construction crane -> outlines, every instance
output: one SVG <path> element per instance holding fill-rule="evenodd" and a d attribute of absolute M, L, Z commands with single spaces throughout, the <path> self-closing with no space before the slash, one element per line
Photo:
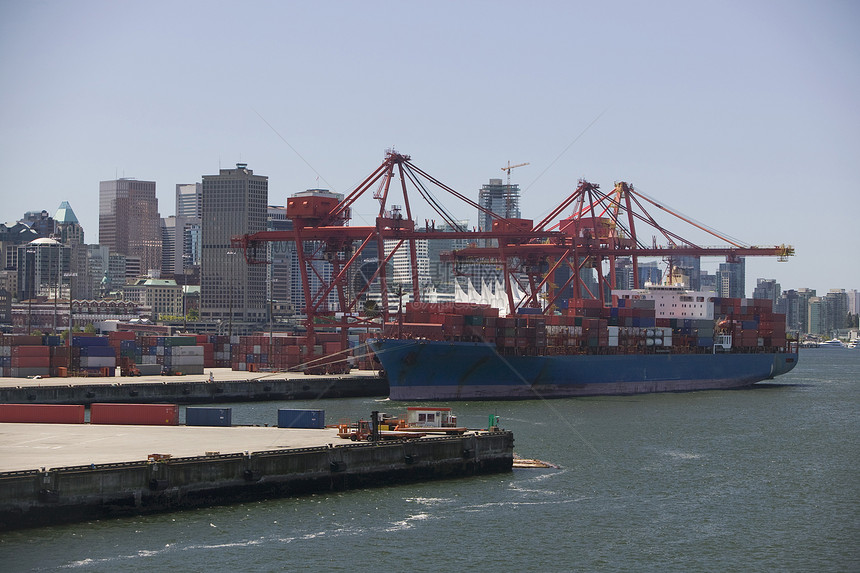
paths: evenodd
<path fill-rule="evenodd" d="M 523 166 L 529 165 L 531 163 L 526 162 L 514 165 L 511 165 L 509 160 L 507 166 L 501 168 L 502 171 L 506 171 L 507 175 L 507 186 L 510 187 L 511 183 L 510 173 L 512 169 Z"/>

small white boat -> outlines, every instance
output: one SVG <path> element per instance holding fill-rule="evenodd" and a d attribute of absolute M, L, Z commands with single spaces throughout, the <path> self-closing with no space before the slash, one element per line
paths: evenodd
<path fill-rule="evenodd" d="M 819 348 L 843 348 L 844 346 L 842 342 L 835 338 L 830 340 L 819 343 Z"/>

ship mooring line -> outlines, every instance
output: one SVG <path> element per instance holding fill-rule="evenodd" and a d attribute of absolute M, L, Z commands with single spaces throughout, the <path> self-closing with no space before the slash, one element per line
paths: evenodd
<path fill-rule="evenodd" d="M 252 108 L 252 109 L 260 118 L 303 162 L 325 183 L 328 188 L 334 191 L 334 188 L 325 179 L 302 155 L 278 132 L 256 109 Z"/>
<path fill-rule="evenodd" d="M 506 360 L 505 356 L 499 353 L 495 345 L 483 342 L 491 348 L 502 361 L 521 381 L 524 385 L 529 386 L 536 398 L 540 399 L 548 409 L 550 409 L 588 448 L 595 456 L 605 463 L 608 460 L 563 416 L 562 416 L 558 409 L 553 406 L 550 400 L 538 393 L 528 382 L 522 375 L 522 374 L 513 367 L 510 362 Z"/>

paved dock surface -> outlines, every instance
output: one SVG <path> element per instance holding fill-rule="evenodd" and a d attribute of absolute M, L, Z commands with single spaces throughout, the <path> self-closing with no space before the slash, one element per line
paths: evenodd
<path fill-rule="evenodd" d="M 216 383 L 232 381 L 299 380 L 315 380 L 339 377 L 360 379 L 378 377 L 378 371 L 352 370 L 349 374 L 337 375 L 308 375 L 297 372 L 258 372 L 236 371 L 229 368 L 214 368 L 206 370 L 205 374 L 173 376 L 154 375 L 129 377 L 50 377 L 38 379 L 0 377 L 0 387 L 32 387 L 82 385 L 120 385 L 124 384 L 167 383 L 184 384 L 196 382 L 208 382 L 211 371 Z"/>
<path fill-rule="evenodd" d="M 304 429 L 236 426 L 232 427 L 95 425 L 83 424 L 34 424 L 0 423 L 0 471 L 22 471 L 35 469 L 137 461 L 146 461 L 150 454 L 169 454 L 173 457 L 204 456 L 208 451 L 223 454 L 324 446 L 331 443 L 335 445 L 352 443 L 337 437 L 337 429 Z"/>

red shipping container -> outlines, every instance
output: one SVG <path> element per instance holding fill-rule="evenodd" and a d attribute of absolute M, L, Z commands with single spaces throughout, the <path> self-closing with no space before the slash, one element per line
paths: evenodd
<path fill-rule="evenodd" d="M 178 425 L 179 417 L 179 409 L 177 404 L 129 404 L 95 403 L 91 405 L 90 422 L 94 424 L 139 425 Z"/>
<path fill-rule="evenodd" d="M 51 363 L 50 357 L 13 356 L 11 359 L 11 366 L 21 368 L 46 368 L 50 367 Z"/>
<path fill-rule="evenodd" d="M 11 354 L 14 358 L 16 356 L 23 357 L 46 357 L 50 356 L 50 347 L 46 346 L 16 346 L 11 348 Z"/>
<path fill-rule="evenodd" d="M 85 407 L 81 405 L 58 405 L 36 404 L 0 404 L 0 422 L 15 423 L 53 423 L 82 424 L 85 420 Z"/>

